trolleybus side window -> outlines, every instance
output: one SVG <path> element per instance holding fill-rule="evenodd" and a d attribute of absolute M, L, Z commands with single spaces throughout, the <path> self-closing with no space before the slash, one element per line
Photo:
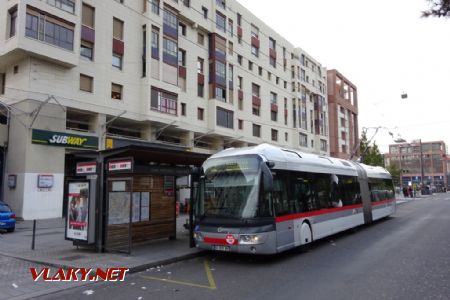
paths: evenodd
<path fill-rule="evenodd" d="M 374 202 L 381 201 L 394 198 L 394 190 L 392 182 L 392 180 L 388 179 L 370 178 L 369 183 L 369 188 L 371 195 L 371 201 Z"/>
<path fill-rule="evenodd" d="M 350 176 L 338 175 L 339 181 L 339 186 L 341 198 L 343 202 L 343 206 L 353 205 L 356 204 L 360 204 L 361 202 L 360 191 L 360 187 L 356 177 Z"/>
<path fill-rule="evenodd" d="M 275 211 L 277 216 L 289 214 L 290 213 L 288 199 L 287 199 L 286 176 L 286 172 L 277 170 L 277 171 L 272 173 L 273 175 L 273 183 L 272 200 L 274 205 Z"/>

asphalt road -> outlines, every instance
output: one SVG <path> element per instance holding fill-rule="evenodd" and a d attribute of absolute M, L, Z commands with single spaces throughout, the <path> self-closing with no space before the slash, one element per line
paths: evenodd
<path fill-rule="evenodd" d="M 127 276 L 125 282 L 115 283 L 101 283 L 73 289 L 41 297 L 41 299 L 159 299 L 313 299 L 421 299 L 450 299 L 450 193 L 436 195 L 402 204 L 393 217 L 359 229 L 355 232 L 348 232 L 331 237 L 315 243 L 310 251 L 303 253 L 290 252 L 270 257 L 262 257 L 216 254 L 145 271 Z"/>

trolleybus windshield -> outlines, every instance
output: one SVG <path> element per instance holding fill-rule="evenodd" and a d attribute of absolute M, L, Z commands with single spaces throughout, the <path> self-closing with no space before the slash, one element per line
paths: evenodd
<path fill-rule="evenodd" d="M 200 204 L 200 214 L 204 217 L 249 218 L 254 218 L 260 216 L 258 204 L 260 181 L 260 165 L 261 159 L 256 156 L 242 156 L 240 157 L 231 157 L 210 159 L 205 163 L 204 168 L 203 198 Z"/>

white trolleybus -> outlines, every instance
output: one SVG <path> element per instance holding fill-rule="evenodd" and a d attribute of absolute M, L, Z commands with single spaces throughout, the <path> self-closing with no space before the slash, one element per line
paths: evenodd
<path fill-rule="evenodd" d="M 386 217 L 394 213 L 396 209 L 394 189 L 391 176 L 384 168 L 368 166 L 351 161 L 288 150 L 265 144 L 252 147 L 224 150 L 207 159 L 203 164 L 194 207 L 194 238 L 196 247 L 211 250 L 256 254 L 272 254 L 308 244 L 315 240 Z"/>

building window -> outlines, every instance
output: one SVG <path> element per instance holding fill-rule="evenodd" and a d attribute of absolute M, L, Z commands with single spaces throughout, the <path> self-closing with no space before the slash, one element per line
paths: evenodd
<path fill-rule="evenodd" d="M 216 122 L 218 126 L 224 127 L 232 129 L 234 128 L 233 122 L 234 118 L 234 114 L 233 111 L 226 110 L 222 108 L 218 107 L 217 108 L 217 116 L 216 114 L 217 119 Z"/>
<path fill-rule="evenodd" d="M 186 116 L 186 103 L 181 103 L 181 114 L 182 116 Z"/>
<path fill-rule="evenodd" d="M 158 0 L 151 0 L 151 9 L 154 14 L 159 15 L 159 5 L 160 1 Z"/>
<path fill-rule="evenodd" d="M 80 55 L 84 57 L 90 59 L 88 60 L 93 60 L 93 48 L 94 44 L 90 42 L 82 40 L 81 42 L 80 49 Z"/>
<path fill-rule="evenodd" d="M 80 90 L 87 92 L 93 92 L 93 77 L 87 75 L 81 74 L 80 75 Z"/>
<path fill-rule="evenodd" d="M 270 94 L 270 100 L 271 104 L 277 104 L 277 94 L 272 92 Z"/>
<path fill-rule="evenodd" d="M 118 84 L 112 83 L 111 88 L 111 98 L 114 99 L 118 100 L 122 100 L 122 96 L 123 86 Z"/>
<path fill-rule="evenodd" d="M 183 2 L 184 6 L 189 7 L 190 7 L 190 0 L 183 0 Z"/>
<path fill-rule="evenodd" d="M 165 33 L 167 29 L 170 31 L 171 31 L 173 37 L 176 38 L 178 27 L 178 20 L 177 15 L 170 11 L 166 9 L 164 9 L 163 19 L 163 23 L 165 27 L 164 30 Z"/>
<path fill-rule="evenodd" d="M 252 128 L 253 130 L 253 136 L 256 137 L 261 137 L 261 126 L 256 124 L 253 124 Z"/>
<path fill-rule="evenodd" d="M 112 66 L 117 68 L 121 70 L 122 68 L 122 62 L 123 58 L 122 55 L 115 53 L 113 53 L 112 56 Z"/>
<path fill-rule="evenodd" d="M 229 79 L 229 89 L 233 89 L 234 82 L 233 73 L 233 65 L 229 64 L 228 72 L 229 74 L 228 73 Z"/>
<path fill-rule="evenodd" d="M 272 67 L 276 68 L 276 58 L 275 58 L 271 56 L 269 58 L 269 62 Z"/>
<path fill-rule="evenodd" d="M 9 33 L 9 37 L 11 37 L 15 36 L 16 32 L 17 14 L 17 5 L 16 5 L 10 9 L 9 10 L 8 12 L 9 16 L 9 27 L 10 25 Z"/>
<path fill-rule="evenodd" d="M 239 119 L 238 120 L 238 128 L 239 130 L 243 130 L 243 120 Z"/>
<path fill-rule="evenodd" d="M 47 3 L 60 9 L 70 13 L 74 14 L 75 10 L 75 1 L 71 0 L 47 0 Z"/>
<path fill-rule="evenodd" d="M 288 134 L 289 133 L 285 132 L 285 141 L 288 142 Z"/>
<path fill-rule="evenodd" d="M 259 28 L 252 24 L 251 25 L 251 36 L 256 38 L 259 39 Z"/>
<path fill-rule="evenodd" d="M 243 78 L 240 76 L 238 76 L 238 84 L 237 88 L 240 90 L 244 89 L 243 88 Z"/>
<path fill-rule="evenodd" d="M 259 99 L 260 95 L 260 86 L 256 84 L 252 83 L 252 96 L 258 97 Z"/>
<path fill-rule="evenodd" d="M 186 51 L 180 48 L 179 47 L 178 54 L 178 65 L 181 66 L 185 67 L 186 65 Z"/>
<path fill-rule="evenodd" d="M 253 69 L 253 64 L 250 60 L 248 63 L 248 68 L 251 72 Z"/>
<path fill-rule="evenodd" d="M 154 27 L 152 28 L 151 47 L 152 51 L 151 54 L 152 58 L 157 59 L 159 59 L 159 29 Z"/>
<path fill-rule="evenodd" d="M 176 42 L 165 37 L 163 37 L 163 61 L 167 63 L 175 66 L 177 65 L 178 57 L 177 43 Z"/>
<path fill-rule="evenodd" d="M 230 37 L 232 38 L 233 36 L 233 21 L 232 19 L 228 19 L 228 32 Z"/>
<path fill-rule="evenodd" d="M 113 18 L 113 38 L 114 38 L 121 41 L 123 40 L 123 21 L 120 20 L 116 18 Z"/>
<path fill-rule="evenodd" d="M 276 111 L 271 110 L 271 121 L 277 122 L 277 120 L 278 112 Z"/>
<path fill-rule="evenodd" d="M 198 56 L 197 67 L 197 72 L 201 74 L 205 73 L 204 72 L 204 59 L 199 57 Z"/>
<path fill-rule="evenodd" d="M 215 97 L 216 99 L 221 101 L 226 102 L 226 92 L 224 88 L 220 87 L 217 87 L 216 85 L 215 92 Z"/>
<path fill-rule="evenodd" d="M 27 7 L 26 24 L 26 36 L 32 38 L 69 50 L 73 50 L 74 30 L 73 24 L 66 23 L 59 18 L 53 17 L 50 15 L 46 15 L 37 12 Z"/>
<path fill-rule="evenodd" d="M 186 25 L 180 22 L 179 23 L 179 32 L 184 36 L 186 36 Z"/>
<path fill-rule="evenodd" d="M 197 116 L 198 120 L 199 120 L 203 121 L 204 119 L 204 109 L 202 108 L 198 108 L 197 111 Z"/>
<path fill-rule="evenodd" d="M 299 145 L 303 147 L 308 147 L 308 136 L 306 134 L 300 133 L 299 136 Z"/>
<path fill-rule="evenodd" d="M 278 130 L 272 129 L 271 130 L 271 137 L 272 141 L 278 141 Z"/>
<path fill-rule="evenodd" d="M 216 61 L 215 64 L 215 68 L 216 68 L 215 72 L 216 76 L 216 81 L 225 82 L 226 78 L 226 73 L 225 64 L 219 61 Z"/>
<path fill-rule="evenodd" d="M 199 97 L 203 98 L 204 96 L 204 86 L 203 84 L 199 84 L 198 82 L 197 87 L 197 93 L 198 97 Z"/>
<path fill-rule="evenodd" d="M 238 13 L 237 14 L 237 25 L 240 26 L 242 25 L 242 15 Z"/>
<path fill-rule="evenodd" d="M 321 138 L 320 143 L 320 150 L 326 152 L 328 147 L 327 146 L 327 142 L 326 140 L 322 140 Z"/>
<path fill-rule="evenodd" d="M 13 68 L 13 74 L 18 74 L 19 70 L 19 66 L 17 65 L 16 64 Z"/>
<path fill-rule="evenodd" d="M 142 50 L 143 48 L 142 57 L 142 77 L 146 77 L 146 68 L 147 70 L 146 62 L 147 44 L 147 28 L 145 24 L 142 27 Z"/>
<path fill-rule="evenodd" d="M 226 26 L 225 22 L 226 18 L 225 16 L 218 12 L 216 12 L 216 27 L 220 30 L 224 32 L 226 32 Z"/>
<path fill-rule="evenodd" d="M 198 44 L 203 45 L 204 45 L 204 35 L 200 33 L 198 33 L 197 38 L 198 38 L 197 40 Z"/>
<path fill-rule="evenodd" d="M 252 105 L 252 114 L 256 116 L 260 116 L 260 106 L 256 105 Z"/>
<path fill-rule="evenodd" d="M 216 0 L 216 5 L 223 9 L 226 9 L 226 5 L 225 0 Z"/>
<path fill-rule="evenodd" d="M 234 49 L 233 44 L 230 40 L 228 43 L 228 52 L 230 56 L 232 56 L 234 52 Z"/>
<path fill-rule="evenodd" d="M 177 95 L 175 94 L 158 89 L 152 87 L 151 90 L 151 109 L 156 111 L 173 115 L 177 115 Z"/>
<path fill-rule="evenodd" d="M 0 95 L 3 95 L 5 93 L 6 79 L 6 73 L 0 73 Z"/>
<path fill-rule="evenodd" d="M 208 19 L 208 9 L 206 7 L 202 6 L 202 10 L 204 19 Z"/>
<path fill-rule="evenodd" d="M 243 59 L 242 55 L 238 55 L 237 58 L 238 64 L 242 66 Z"/>
<path fill-rule="evenodd" d="M 253 45 L 251 47 L 251 52 L 255 57 L 259 57 L 259 48 L 258 48 Z"/>
<path fill-rule="evenodd" d="M 87 26 L 91 28 L 94 28 L 95 24 L 95 9 L 92 7 L 83 3 L 82 8 L 82 25 Z"/>
<path fill-rule="evenodd" d="M 275 52 L 276 48 L 276 42 L 273 38 L 269 38 L 269 49 L 274 50 Z"/>

